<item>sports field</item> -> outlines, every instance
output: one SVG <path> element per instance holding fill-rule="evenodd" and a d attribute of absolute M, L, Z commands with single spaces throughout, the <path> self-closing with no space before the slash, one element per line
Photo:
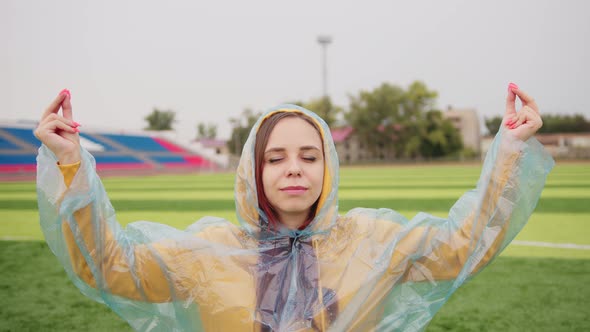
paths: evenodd
<path fill-rule="evenodd" d="M 529 223 L 502 255 L 476 278 L 458 291 L 443 308 L 426 331 L 590 331 L 590 163 L 558 164 L 550 175 L 541 199 Z M 67 278 L 65 273 L 43 241 L 38 221 L 35 187 L 33 182 L 0 183 L 0 325 L 0 331 L 129 331 L 130 327 L 105 307 L 82 296 Z M 410 218 L 422 210 L 443 217 L 460 195 L 474 186 L 479 175 L 480 165 L 447 165 L 425 166 L 406 166 L 341 168 L 340 211 L 344 213 L 354 207 L 386 207 L 394 209 Z M 219 216 L 234 221 L 233 174 L 203 174 L 199 175 L 168 175 L 148 177 L 107 178 L 103 181 L 122 224 L 138 220 L 150 220 L 184 228 L 204 215 Z"/>

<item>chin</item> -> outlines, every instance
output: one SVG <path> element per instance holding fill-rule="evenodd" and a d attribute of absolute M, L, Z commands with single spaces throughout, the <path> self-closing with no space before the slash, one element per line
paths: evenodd
<path fill-rule="evenodd" d="M 277 208 L 285 213 L 307 213 L 313 204 L 313 202 L 309 203 L 309 205 L 306 201 L 305 203 L 301 203 L 297 202 L 299 203 L 286 204 L 282 203 L 284 204 L 275 205 Z"/>

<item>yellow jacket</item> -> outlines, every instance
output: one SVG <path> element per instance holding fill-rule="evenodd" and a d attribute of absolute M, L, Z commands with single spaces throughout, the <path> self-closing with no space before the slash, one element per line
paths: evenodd
<path fill-rule="evenodd" d="M 422 330 L 455 290 L 494 258 L 514 237 L 527 221 L 536 204 L 553 161 L 534 138 L 524 143 L 506 135 L 498 135 L 487 157 L 476 189 L 465 194 L 452 208 L 447 220 L 420 213 L 410 220 L 389 209 L 354 209 L 342 216 L 338 215 L 338 160 L 328 127 L 313 112 L 291 105 L 270 110 L 265 116 L 278 111 L 302 112 L 313 118 L 319 125 L 324 143 L 325 163 L 324 182 L 316 217 L 308 227 L 301 231 L 284 230 L 269 237 L 262 232 L 259 222 L 261 216 L 256 197 L 253 157 L 255 134 L 264 116 L 255 125 L 245 146 L 237 172 L 235 194 L 237 216 L 242 226 L 208 216 L 182 232 L 164 225 L 144 222 L 131 224 L 123 231 L 116 221 L 114 211 L 95 172 L 93 158 L 84 150 L 82 163 L 55 167 L 55 157 L 44 146 L 39 151 L 38 193 L 42 227 L 48 243 L 76 285 L 87 295 L 108 305 L 138 331 L 294 331 L 319 330 L 323 331 Z"/>

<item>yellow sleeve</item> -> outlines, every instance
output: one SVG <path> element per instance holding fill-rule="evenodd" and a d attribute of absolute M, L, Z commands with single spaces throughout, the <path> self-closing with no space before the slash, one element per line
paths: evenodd
<path fill-rule="evenodd" d="M 102 278 L 111 293 L 127 298 L 160 303 L 170 301 L 172 297 L 170 286 L 162 268 L 158 263 L 152 250 L 156 251 L 163 261 L 173 261 L 176 254 L 172 253 L 168 248 L 160 244 L 154 244 L 151 251 L 146 245 L 137 245 L 132 248 L 135 259 L 134 266 L 130 266 L 125 254 L 108 227 L 104 228 L 104 247 L 110 252 L 106 258 L 94 257 L 96 254 L 95 233 L 92 226 L 92 206 L 88 205 L 74 213 L 74 219 L 77 223 L 81 238 L 90 257 L 101 266 Z M 63 227 L 64 238 L 67 244 L 74 271 L 82 280 L 92 287 L 96 288 L 96 281 L 87 262 L 78 245 L 70 227 Z M 80 166 L 80 162 L 72 164 L 64 165 L 58 165 L 68 189 Z M 175 298 L 183 297 L 182 292 L 176 292 Z M 137 280 L 133 277 L 131 271 L 135 272 Z M 183 289 L 186 287 L 177 287 Z"/>
<path fill-rule="evenodd" d="M 75 175 L 79 169 L 82 161 L 78 161 L 77 163 L 62 165 L 58 163 L 58 166 L 64 178 L 65 183 L 68 189 Z"/>
<path fill-rule="evenodd" d="M 472 213 L 468 215 L 467 219 L 462 221 L 462 226 L 443 241 L 438 241 L 437 247 L 433 249 L 431 254 L 422 257 L 415 262 L 413 266 L 420 266 L 417 270 L 410 270 L 403 279 L 415 281 L 424 279 L 426 272 L 428 279 L 439 280 L 449 280 L 457 277 L 473 251 L 473 243 L 477 243 L 488 225 L 480 220 L 490 220 L 493 216 L 497 204 L 518 160 L 520 153 L 514 152 L 504 158 L 493 176 L 491 176 L 482 200 L 482 206 L 478 209 L 474 209 Z M 433 228 L 428 228 L 419 227 L 410 232 L 401 243 L 400 251 L 396 254 L 416 252 L 419 243 L 432 243 L 434 238 L 438 236 L 439 229 Z M 481 258 L 472 273 L 476 273 L 489 263 L 500 249 L 510 224 L 507 220 L 502 225 L 489 248 Z M 398 256 L 396 261 L 402 258 Z"/>

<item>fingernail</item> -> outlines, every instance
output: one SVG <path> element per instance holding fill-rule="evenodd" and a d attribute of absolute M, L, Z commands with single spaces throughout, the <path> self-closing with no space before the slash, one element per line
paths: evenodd
<path fill-rule="evenodd" d="M 509 82 L 508 90 L 511 91 L 517 90 L 519 89 L 518 85 L 515 85 L 517 84 L 511 82 L 510 84 Z"/>
<path fill-rule="evenodd" d="M 71 94 L 69 90 L 67 89 L 63 89 L 60 93 L 60 95 L 66 95 L 70 97 L 71 97 Z"/>
<path fill-rule="evenodd" d="M 73 128 L 76 133 L 80 133 L 80 130 L 77 128 Z"/>
<path fill-rule="evenodd" d="M 75 121 L 72 121 L 73 125 L 76 127 L 82 126 L 81 125 L 81 124 Z"/>

